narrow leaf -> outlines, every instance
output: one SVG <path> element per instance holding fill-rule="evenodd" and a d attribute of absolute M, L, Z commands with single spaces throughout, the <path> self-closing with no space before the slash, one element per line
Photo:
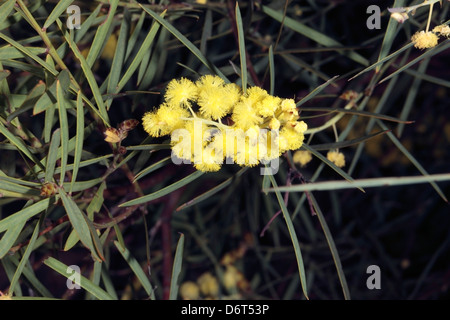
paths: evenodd
<path fill-rule="evenodd" d="M 80 166 L 81 158 L 83 150 L 84 132 L 84 108 L 80 91 L 77 96 L 76 109 L 77 113 L 76 136 L 74 158 L 72 177 L 69 193 L 71 193 L 73 189 L 73 186 L 76 181 L 77 176 Z"/>
<path fill-rule="evenodd" d="M 310 198 L 311 200 L 320 223 L 325 235 L 325 237 L 330 248 L 335 265 L 337 270 L 339 279 L 341 284 L 345 300 L 350 300 L 350 293 L 342 266 L 342 265 L 335 243 L 331 233 L 321 210 L 314 196 L 310 193 Z"/>
<path fill-rule="evenodd" d="M 60 129 L 56 129 L 53 134 L 51 139 L 50 146 L 48 151 L 46 168 L 45 173 L 45 182 L 52 182 L 54 174 L 56 162 L 58 158 L 58 149 L 60 145 L 61 135 L 61 131 Z"/>
<path fill-rule="evenodd" d="M 91 234 L 90 228 L 85 220 L 87 219 L 84 214 L 73 200 L 64 191 L 60 189 L 60 195 L 67 214 L 71 223 L 79 238 L 82 243 L 88 248 L 95 259 L 101 260 L 97 254 L 97 250 L 94 246 L 93 240 Z"/>
<path fill-rule="evenodd" d="M 0 221 L 0 233 L 12 227 L 25 221 L 38 214 L 44 210 L 48 207 L 51 199 L 47 198 L 25 208 L 5 218 Z"/>
<path fill-rule="evenodd" d="M 245 37 L 244 33 L 242 20 L 239 7 L 238 2 L 236 2 L 235 12 L 238 36 L 239 50 L 240 59 L 241 75 L 242 89 L 244 94 L 246 93 L 248 76 L 246 60 Z"/>
<path fill-rule="evenodd" d="M 3 236 L 0 241 L 0 259 L 1 259 L 6 255 L 17 239 L 24 226 L 26 221 L 22 221 L 19 223 L 15 224 L 11 226 L 7 230 Z"/>
<path fill-rule="evenodd" d="M 149 49 L 153 42 L 157 32 L 159 30 L 160 24 L 155 21 L 152 25 L 150 30 L 143 42 L 136 55 L 128 68 L 115 89 L 115 93 L 119 92 L 125 85 L 139 66 Z M 165 12 L 161 15 L 164 16 Z"/>
<path fill-rule="evenodd" d="M 139 4 L 143 10 L 151 16 L 178 39 L 182 43 L 212 72 L 219 76 L 227 82 L 230 82 L 225 75 L 216 67 L 207 60 L 196 46 L 190 41 L 179 31 L 169 23 L 160 16 L 153 11 Z"/>
<path fill-rule="evenodd" d="M 125 207 L 140 204 L 154 200 L 164 196 L 188 184 L 198 178 L 205 173 L 201 171 L 197 171 L 183 178 L 176 182 L 151 194 L 131 200 L 118 206 Z"/>
<path fill-rule="evenodd" d="M 100 300 L 114 300 L 111 296 L 101 288 L 93 283 L 91 281 L 80 274 L 80 281 L 79 285 L 88 292 Z M 52 257 L 50 257 L 43 261 L 45 265 L 46 265 L 60 274 L 68 278 L 73 275 L 73 271 L 68 266 Z"/>
<path fill-rule="evenodd" d="M 450 181 L 450 173 L 446 173 L 442 174 L 437 174 L 421 176 L 389 177 L 363 179 L 359 179 L 352 181 L 347 181 L 337 180 L 302 184 L 289 186 L 283 186 L 275 188 L 269 188 L 262 191 L 273 192 L 277 191 L 284 192 L 297 192 L 312 191 L 335 190 L 358 188 L 386 187 L 391 186 L 395 186 L 417 184 L 445 181 Z"/>
<path fill-rule="evenodd" d="M 177 245 L 174 261 L 173 266 L 171 281 L 169 299 L 172 300 L 176 300 L 177 298 L 179 286 L 179 276 L 181 272 L 182 262 L 183 258 L 184 244 L 184 236 L 185 235 L 181 234 Z"/>
<path fill-rule="evenodd" d="M 60 0 L 62 1 L 58 1 L 56 5 L 48 17 L 44 24 L 43 29 L 46 29 L 52 24 L 66 11 L 67 7 L 69 7 L 74 0 Z"/>
<path fill-rule="evenodd" d="M 149 296 L 150 296 L 152 300 L 155 300 L 155 296 L 154 291 L 148 278 L 144 272 L 138 261 L 133 257 L 132 258 L 131 254 L 127 248 L 121 246 L 121 245 L 118 241 L 114 241 L 115 246 L 129 265 L 132 270 L 148 295 Z"/>
<path fill-rule="evenodd" d="M 91 70 L 92 67 L 97 59 L 107 40 L 107 36 L 113 20 L 114 19 L 119 0 L 109 0 L 109 9 L 106 21 L 99 26 L 101 27 L 98 28 L 86 59 L 87 69 Z"/>
<path fill-rule="evenodd" d="M 14 0 L 8 0 L 10 1 L 6 1 L 3 5 L 0 6 L 0 26 L 4 22 L 13 9 L 16 1 Z"/>
<path fill-rule="evenodd" d="M 288 228 L 288 229 L 294 249 L 297 261 L 298 268 L 302 289 L 304 295 L 308 300 L 308 294 L 306 278 L 304 265 L 301 251 L 298 239 L 289 213 L 287 209 L 283 198 L 280 192 L 276 189 L 276 196 L 278 201 L 286 223 Z M 269 178 L 274 188 L 277 188 L 277 184 L 273 175 L 269 175 Z"/>
<path fill-rule="evenodd" d="M 69 128 L 65 103 L 65 98 L 63 94 L 63 90 L 61 86 L 60 80 L 57 80 L 56 90 L 57 96 L 57 102 L 59 114 L 60 127 L 61 131 L 60 137 L 61 139 L 61 167 L 60 182 L 60 186 L 62 186 L 64 182 L 65 175 L 68 155 Z"/>

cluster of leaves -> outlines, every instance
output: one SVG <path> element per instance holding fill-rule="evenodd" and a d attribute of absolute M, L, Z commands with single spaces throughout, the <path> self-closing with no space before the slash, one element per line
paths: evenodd
<path fill-rule="evenodd" d="M 0 204 L 0 290 L 9 297 L 22 298 L 31 292 L 31 298 L 135 299 L 179 299 L 179 283 L 193 281 L 206 272 L 212 272 L 223 284 L 228 266 L 218 259 L 243 246 L 247 249 L 232 265 L 246 282 L 245 290 L 234 289 L 233 298 L 269 298 L 274 299 L 371 297 L 365 286 L 366 257 L 380 260 L 398 281 L 398 268 L 377 238 L 389 233 L 391 226 L 404 221 L 404 215 L 392 220 L 383 211 L 390 201 L 372 206 L 367 215 L 378 215 L 374 227 L 390 222 L 380 233 L 363 236 L 366 225 L 358 229 L 356 223 L 341 213 L 348 199 L 374 186 L 430 183 L 441 202 L 447 200 L 437 181 L 450 181 L 449 173 L 431 175 L 400 140 L 424 82 L 440 88 L 450 88 L 448 81 L 425 73 L 430 62 L 450 47 L 448 38 L 426 51 L 417 52 L 410 38 L 414 24 L 386 20 L 386 28 L 378 34 L 367 33 L 363 39 L 347 30 L 345 39 L 334 26 L 349 24 L 336 18 L 341 9 L 364 16 L 366 9 L 327 1 L 281 2 L 196 1 L 182 4 L 175 1 L 148 4 L 100 0 L 91 2 L 0 0 Z M 278 175 L 259 175 L 260 170 L 224 166 L 216 173 L 197 172 L 193 166 L 172 164 L 169 141 L 162 137 L 149 137 L 138 123 L 143 115 L 161 102 L 160 94 L 171 79 L 184 77 L 195 79 L 209 73 L 247 89 L 247 85 L 265 88 L 269 94 L 295 100 L 301 119 L 309 124 L 303 148 L 318 160 L 301 169 L 294 163 L 290 150 L 283 155 Z M 384 137 L 422 175 L 391 178 L 354 179 L 372 172 L 363 151 L 372 142 Z M 424 254 L 429 263 L 399 292 L 391 288 L 383 297 L 415 297 L 435 264 L 448 248 L 449 238 L 439 231 L 449 224 L 443 221 L 434 232 L 440 244 Z M 345 149 L 352 155 L 345 170 L 323 155 L 322 151 Z M 67 28 L 67 9 L 72 3 L 81 6 L 82 18 L 80 29 Z M 69 264 L 80 266 L 82 290 L 69 289 L 66 285 Z M 405 91 L 403 107 L 387 115 L 399 92 Z M 421 26 L 427 23 L 427 12 L 421 16 L 420 7 L 410 20 Z M 434 20 L 445 21 L 449 5 L 444 5 Z M 377 253 L 363 252 L 368 240 Z M 365 204 L 349 200 L 360 213 Z M 332 201 L 321 195 L 313 190 L 326 190 Z M 405 0 L 395 0 L 395 7 L 405 6 Z M 390 124 L 397 124 L 396 135 L 388 129 Z M 221 298 L 225 293 L 219 288 L 214 297 Z M 340 189 L 351 189 L 351 193 L 335 193 Z"/>

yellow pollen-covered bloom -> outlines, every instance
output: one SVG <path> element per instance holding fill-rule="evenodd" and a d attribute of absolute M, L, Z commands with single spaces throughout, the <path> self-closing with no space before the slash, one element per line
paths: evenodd
<path fill-rule="evenodd" d="M 288 126 L 287 127 L 283 127 L 280 131 L 279 144 L 280 152 L 282 153 L 288 150 L 294 150 L 300 148 L 303 143 L 304 137 L 303 133 L 300 133 L 293 129 Z"/>
<path fill-rule="evenodd" d="M 254 103 L 260 102 L 261 101 L 269 95 L 266 90 L 256 86 L 254 86 L 247 89 L 247 98 Z"/>
<path fill-rule="evenodd" d="M 292 111 L 296 110 L 296 105 L 294 100 L 292 99 L 283 99 L 281 103 L 281 107 L 282 111 L 287 111 L 285 112 Z"/>
<path fill-rule="evenodd" d="M 197 80 L 195 84 L 200 92 L 207 89 L 221 87 L 221 86 L 225 85 L 225 81 L 221 78 L 217 76 L 213 75 L 204 75 Z"/>
<path fill-rule="evenodd" d="M 327 159 L 334 163 L 337 167 L 344 167 L 345 165 L 345 158 L 343 153 L 335 151 L 329 151 L 327 154 Z"/>
<path fill-rule="evenodd" d="M 167 86 L 167 89 L 165 95 L 165 99 L 167 103 L 172 106 L 181 106 L 186 107 L 191 105 L 191 101 L 196 101 L 198 94 L 198 89 L 196 85 L 190 80 L 185 78 L 178 79 L 180 80 L 175 79 L 171 80 Z"/>
<path fill-rule="evenodd" d="M 143 118 L 143 126 L 145 131 L 150 135 L 154 137 L 158 137 L 170 134 L 174 130 L 183 126 L 184 120 L 181 118 L 185 118 L 189 116 L 189 112 L 179 106 L 178 107 L 165 104 L 162 104 L 157 111 L 151 112 L 146 113 Z"/>
<path fill-rule="evenodd" d="M 264 117 L 269 117 L 273 116 L 276 111 L 280 106 L 282 100 L 278 97 L 268 95 L 261 101 L 257 103 L 256 108 L 256 109 L 259 114 L 260 115 Z"/>
<path fill-rule="evenodd" d="M 435 33 L 430 31 L 427 32 L 423 31 L 419 31 L 421 32 L 416 32 L 411 38 L 411 40 L 414 44 L 415 47 L 419 49 L 423 49 L 435 47 L 438 43 L 439 38 Z"/>
<path fill-rule="evenodd" d="M 240 102 L 235 105 L 232 116 L 232 120 L 234 121 L 235 125 L 245 131 L 251 127 L 255 125 L 259 125 L 263 122 L 263 118 L 257 115 L 255 111 L 253 101 L 249 98 L 243 98 Z"/>

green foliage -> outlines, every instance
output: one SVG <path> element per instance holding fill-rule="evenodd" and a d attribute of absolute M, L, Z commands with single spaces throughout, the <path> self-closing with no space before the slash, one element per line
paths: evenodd
<path fill-rule="evenodd" d="M 198 282 L 200 298 L 264 299 L 441 298 L 438 283 L 448 269 L 442 257 L 448 254 L 448 182 L 450 178 L 448 104 L 447 58 L 450 39 L 441 36 L 438 45 L 422 52 L 409 40 L 416 31 L 448 20 L 449 3 L 428 11 L 431 4 L 417 6 L 416 14 L 401 24 L 389 18 L 388 3 L 383 9 L 381 30 L 365 30 L 366 10 L 361 4 L 321 1 L 186 1 L 149 1 L 145 3 L 97 0 L 92 2 L 0 0 L 0 291 L 17 299 L 180 299 L 186 296 L 185 282 Z M 295 99 L 300 116 L 308 125 L 303 148 L 315 157 L 309 164 L 297 162 L 296 151 L 283 154 L 276 175 L 260 175 L 260 167 L 248 168 L 229 163 L 216 173 L 197 172 L 191 164 L 174 165 L 168 140 L 148 137 L 141 125 L 129 126 L 162 101 L 165 86 L 171 79 L 185 77 L 195 80 L 203 74 L 215 74 L 246 89 L 249 84 L 263 87 L 272 95 Z M 365 287 L 367 266 L 376 263 L 384 270 L 383 291 L 373 293 Z M 68 265 L 80 266 L 81 290 L 66 288 Z M 81 5 L 81 28 L 69 29 L 67 7 L 72 4 Z M 348 163 L 343 167 L 326 157 L 329 150 L 343 152 Z M 217 284 L 201 284 L 202 275 L 212 273 Z M 394 7 L 405 7 L 408 1 L 395 1 Z M 344 16 L 356 16 L 354 22 Z"/>

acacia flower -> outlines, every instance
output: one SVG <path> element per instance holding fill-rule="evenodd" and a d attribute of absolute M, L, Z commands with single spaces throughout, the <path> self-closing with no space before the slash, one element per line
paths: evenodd
<path fill-rule="evenodd" d="M 343 153 L 335 151 L 329 151 L 327 154 L 327 159 L 334 163 L 337 167 L 341 167 L 340 168 L 345 166 L 345 158 Z"/>
<path fill-rule="evenodd" d="M 280 130 L 279 137 L 279 143 L 280 153 L 283 153 L 288 150 L 294 150 L 300 148 L 303 143 L 304 137 L 303 132 L 295 130 L 294 129 L 293 127 L 289 126 L 285 126 Z M 300 126 L 303 127 L 303 125 Z"/>
<path fill-rule="evenodd" d="M 196 85 L 191 81 L 185 78 L 178 79 L 180 80 L 175 79 L 171 80 L 167 86 L 167 89 L 165 95 L 165 99 L 167 103 L 172 106 L 180 106 L 187 107 L 191 105 L 190 102 L 197 99 L 198 89 Z"/>
<path fill-rule="evenodd" d="M 228 85 L 222 86 L 213 87 L 215 86 L 205 86 L 203 89 L 199 90 L 199 94 L 197 102 L 200 108 L 200 113 L 208 119 L 218 120 L 222 118 L 229 113 L 233 107 L 238 101 L 240 98 L 240 91 L 238 87 L 232 83 Z"/>
<path fill-rule="evenodd" d="M 435 47 L 438 43 L 439 38 L 434 32 L 430 31 L 426 32 L 422 30 L 422 31 L 417 32 L 411 37 L 411 41 L 413 42 L 415 47 L 419 49 L 423 49 Z"/>
<path fill-rule="evenodd" d="M 245 131 L 251 127 L 255 125 L 259 125 L 263 122 L 263 118 L 257 115 L 252 98 L 248 97 L 247 98 L 243 97 L 240 102 L 235 105 L 232 116 L 232 120 L 234 121 L 235 125 Z"/>
<path fill-rule="evenodd" d="M 152 136 L 157 137 L 163 136 L 169 134 L 174 130 L 182 126 L 184 122 L 183 118 L 189 117 L 189 112 L 185 109 L 180 106 L 169 105 L 164 103 L 155 111 L 151 112 L 147 112 L 142 119 L 143 123 L 144 130 Z"/>

